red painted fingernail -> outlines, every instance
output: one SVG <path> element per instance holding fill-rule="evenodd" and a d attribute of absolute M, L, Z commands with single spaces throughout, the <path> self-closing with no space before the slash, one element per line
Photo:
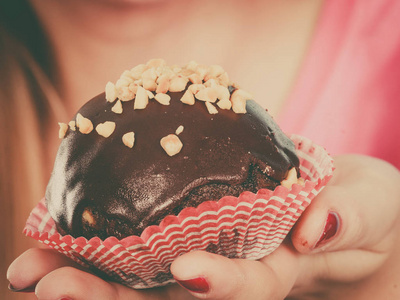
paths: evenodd
<path fill-rule="evenodd" d="M 188 280 L 176 280 L 179 284 L 190 291 L 198 293 L 206 293 L 209 291 L 210 287 L 207 281 L 204 277 L 200 277 L 196 278 Z"/>
<path fill-rule="evenodd" d="M 34 292 L 36 287 L 37 283 L 34 284 L 25 288 L 16 288 L 10 283 L 9 282 L 8 289 L 13 292 L 29 293 Z"/>
<path fill-rule="evenodd" d="M 336 234 L 339 228 L 339 218 L 338 214 L 334 212 L 330 212 L 328 215 L 324 230 L 315 246 L 315 248 L 319 247 L 320 245 L 329 240 Z"/>

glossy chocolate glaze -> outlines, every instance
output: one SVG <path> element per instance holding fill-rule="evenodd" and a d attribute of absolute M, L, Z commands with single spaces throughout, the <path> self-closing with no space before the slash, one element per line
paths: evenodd
<path fill-rule="evenodd" d="M 205 200 L 216 200 L 225 193 L 237 196 L 245 189 L 274 188 L 286 177 L 288 170 L 299 164 L 293 143 L 281 131 L 267 112 L 253 101 L 247 101 L 247 114 L 237 114 L 230 110 L 218 109 L 220 113 L 213 115 L 209 114 L 203 101 L 196 101 L 195 105 L 182 104 L 179 100 L 184 92 L 168 94 L 172 97 L 170 105 L 161 105 L 152 99 L 144 110 L 133 110 L 133 101 L 123 102 L 123 114 L 116 114 L 110 110 L 114 104 L 106 101 L 104 93 L 97 96 L 82 107 L 79 112 L 92 121 L 94 126 L 105 121 L 112 121 L 116 123 L 116 128 L 109 138 L 98 135 L 95 130 L 88 134 L 83 134 L 69 129 L 59 148 L 52 175 L 47 188 L 46 197 L 47 207 L 52 217 L 56 222 L 60 231 L 75 236 L 98 236 L 102 238 L 112 235 L 120 238 L 133 234 L 139 235 L 146 226 L 156 224 L 167 214 L 175 214 L 188 205 L 194 206 Z M 185 128 L 179 137 L 183 144 L 181 152 L 170 158 L 159 144 L 161 138 L 174 132 L 181 125 Z M 122 144 L 122 135 L 131 131 L 135 132 L 135 144 L 132 149 Z M 88 208 L 95 220 L 95 224 L 88 226 L 82 222 L 82 211 Z"/>

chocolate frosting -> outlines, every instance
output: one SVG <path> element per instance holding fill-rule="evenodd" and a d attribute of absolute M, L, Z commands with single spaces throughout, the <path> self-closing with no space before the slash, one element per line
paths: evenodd
<path fill-rule="evenodd" d="M 127 228 L 136 228 L 129 233 L 139 234 L 148 225 L 155 224 L 164 216 L 176 212 L 176 207 L 185 207 L 182 203 L 190 192 L 208 184 L 221 184 L 229 186 L 245 182 L 249 175 L 249 169 L 255 166 L 272 181 L 277 184 L 286 177 L 288 170 L 299 165 L 294 145 L 278 127 L 269 114 L 253 100 L 247 101 L 246 114 L 237 114 L 230 110 L 219 109 L 219 114 L 209 114 L 203 101 L 198 101 L 193 105 L 184 104 L 179 100 L 184 92 L 168 93 L 171 97 L 170 105 L 162 105 L 152 99 L 144 110 L 133 110 L 133 101 L 123 102 L 123 114 L 116 114 L 110 110 L 114 104 L 106 101 L 104 93 L 92 99 L 80 109 L 79 113 L 92 121 L 94 127 L 108 120 L 116 123 L 115 131 L 107 138 L 100 135 L 94 130 L 86 135 L 69 129 L 59 148 L 51 178 L 46 191 L 46 201 L 48 210 L 62 232 L 77 236 L 84 234 L 88 237 L 99 235 L 94 232 L 90 234 L 84 233 L 82 227 L 82 212 L 88 206 L 97 222 L 95 227 L 104 226 L 105 219 L 110 226 L 125 224 Z M 184 146 L 179 153 L 170 158 L 160 145 L 160 139 L 174 132 L 181 124 L 185 129 L 178 135 Z M 122 135 L 131 131 L 135 132 L 135 143 L 132 149 L 122 143 Z M 122 237 L 127 235 L 115 231 L 111 233 Z"/>

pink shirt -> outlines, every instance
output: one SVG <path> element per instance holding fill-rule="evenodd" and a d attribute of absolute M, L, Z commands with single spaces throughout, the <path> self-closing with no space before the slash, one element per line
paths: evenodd
<path fill-rule="evenodd" d="M 377 0 L 365 1 L 337 0 L 331 1 L 327 0 L 323 7 L 315 35 L 297 81 L 287 102 L 284 110 L 278 121 L 284 131 L 303 135 L 322 145 L 333 155 L 345 153 L 356 153 L 370 155 L 384 159 L 400 168 L 400 4 L 399 0 Z"/>

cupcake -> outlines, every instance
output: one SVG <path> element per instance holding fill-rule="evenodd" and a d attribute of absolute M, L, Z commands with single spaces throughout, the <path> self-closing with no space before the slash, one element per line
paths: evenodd
<path fill-rule="evenodd" d="M 116 280 L 132 287 L 141 288 L 163 285 L 173 281 L 168 268 L 175 257 L 192 250 L 204 250 L 232 257 L 257 259 L 271 252 L 279 245 L 301 213 L 330 177 L 332 170 L 331 161 L 322 148 L 318 148 L 310 141 L 295 137 L 290 138 L 283 133 L 265 109 L 252 100 L 252 96 L 231 82 L 221 66 L 206 66 L 191 62 L 184 67 L 167 66 L 163 60 L 152 60 L 124 72 L 116 83 L 108 83 L 104 92 L 86 103 L 68 124 L 60 123 L 60 145 L 42 206 L 29 219 L 25 233 L 45 242 L 83 264 L 101 270 Z M 301 163 L 310 156 L 316 155 L 303 168 Z M 307 150 L 299 156 L 299 148 Z"/>

